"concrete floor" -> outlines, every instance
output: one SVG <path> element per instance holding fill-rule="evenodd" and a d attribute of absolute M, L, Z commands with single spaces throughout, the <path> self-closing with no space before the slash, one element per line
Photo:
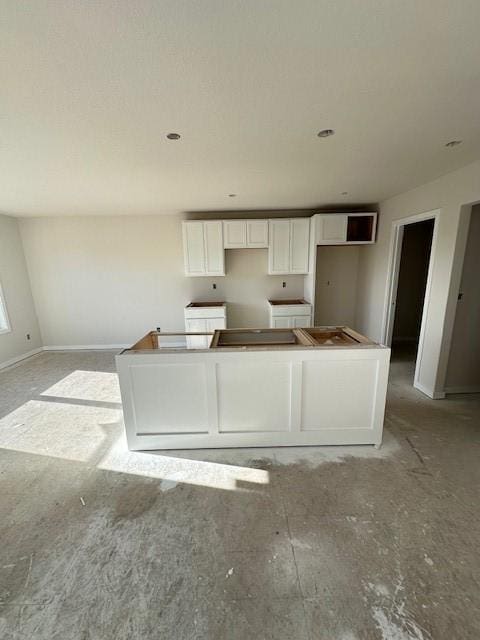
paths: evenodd
<path fill-rule="evenodd" d="M 393 362 L 387 412 L 385 444 L 379 452 L 370 447 L 305 448 L 129 453 L 124 445 L 119 394 L 112 353 L 45 353 L 0 374 L 0 638 L 30 640 L 262 640 L 479 640 L 480 632 L 479 508 L 480 397 L 459 396 L 433 402 L 411 388 L 412 365 L 405 361 Z"/>

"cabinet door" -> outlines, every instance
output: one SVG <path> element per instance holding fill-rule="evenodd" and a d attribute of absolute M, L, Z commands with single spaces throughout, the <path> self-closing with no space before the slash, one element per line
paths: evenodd
<path fill-rule="evenodd" d="M 272 316 L 271 322 L 271 326 L 274 328 L 292 328 L 293 325 L 292 320 L 292 316 Z"/>
<path fill-rule="evenodd" d="M 193 319 L 185 319 L 186 332 L 195 332 L 204 333 L 208 331 L 207 326 L 207 320 L 200 318 Z M 203 349 L 209 347 L 209 337 L 204 335 L 198 336 L 186 336 L 187 347 L 193 349 Z"/>
<path fill-rule="evenodd" d="M 290 273 L 290 220 L 282 219 L 269 221 L 269 274 L 285 274 Z"/>
<path fill-rule="evenodd" d="M 205 257 L 204 231 L 202 222 L 194 221 L 183 222 L 183 240 L 184 256 L 185 274 L 190 276 L 205 275 L 206 266 Z"/>
<path fill-rule="evenodd" d="M 308 272 L 309 244 L 309 240 L 310 220 L 306 218 L 300 218 L 290 220 L 291 226 L 290 249 L 291 253 L 290 268 L 290 273 L 303 274 Z"/>
<path fill-rule="evenodd" d="M 302 315 L 300 316 L 292 316 L 291 321 L 292 319 L 292 328 L 299 328 L 308 327 L 312 326 L 311 320 L 311 316 L 309 315 Z"/>
<path fill-rule="evenodd" d="M 247 247 L 252 248 L 264 248 L 268 247 L 268 220 L 251 220 L 246 222 Z"/>
<path fill-rule="evenodd" d="M 347 234 L 347 214 L 327 214 L 325 215 L 320 215 L 317 219 L 317 233 L 316 244 L 337 244 L 346 242 Z"/>
<path fill-rule="evenodd" d="M 245 220 L 223 220 L 224 246 L 225 249 L 239 248 L 245 248 L 247 244 L 247 226 Z"/>
<path fill-rule="evenodd" d="M 225 275 L 224 266 L 223 228 L 221 219 L 216 221 L 209 221 L 203 222 L 204 228 L 205 258 L 206 266 L 205 275 Z"/>
<path fill-rule="evenodd" d="M 219 318 L 211 318 L 206 320 L 206 328 L 207 332 L 211 332 L 212 334 L 215 330 L 222 329 L 226 329 L 226 319 L 223 317 Z M 213 336 L 206 337 L 208 342 L 207 346 L 209 346 Z"/>

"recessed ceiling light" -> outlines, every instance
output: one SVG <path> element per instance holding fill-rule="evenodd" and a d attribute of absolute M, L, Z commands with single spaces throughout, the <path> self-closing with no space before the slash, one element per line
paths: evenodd
<path fill-rule="evenodd" d="M 445 146 L 449 148 L 457 146 L 461 144 L 462 142 L 462 140 L 453 140 L 446 143 Z"/>
<path fill-rule="evenodd" d="M 170 133 L 166 135 L 167 139 L 172 140 L 177 140 L 181 138 L 181 135 L 177 133 Z"/>
<path fill-rule="evenodd" d="M 232 198 L 237 196 L 237 194 L 231 193 L 232 194 L 228 194 L 228 197 Z"/>
<path fill-rule="evenodd" d="M 323 138 L 329 137 L 334 135 L 335 131 L 332 129 L 325 129 L 318 132 L 318 137 Z"/>

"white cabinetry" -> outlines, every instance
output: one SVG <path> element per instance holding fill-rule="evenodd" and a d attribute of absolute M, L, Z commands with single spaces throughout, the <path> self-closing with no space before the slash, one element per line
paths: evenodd
<path fill-rule="evenodd" d="M 306 303 L 300 304 L 272 304 L 270 301 L 270 327 L 275 328 L 299 328 L 312 326 L 312 306 Z"/>
<path fill-rule="evenodd" d="M 326 215 L 318 215 L 316 222 L 316 244 L 342 244 L 346 242 L 347 234 L 347 216 L 342 214 L 341 215 L 333 214 L 328 214 Z"/>
<path fill-rule="evenodd" d="M 226 329 L 226 303 L 220 303 L 214 306 L 198 306 L 202 303 L 192 303 L 196 306 L 187 306 L 184 311 L 186 332 L 203 333 L 212 333 L 217 329 Z M 197 336 L 186 336 L 187 347 L 191 349 L 194 348 L 203 349 L 209 347 L 212 336 L 202 335 Z"/>
<path fill-rule="evenodd" d="M 268 220 L 223 220 L 224 246 L 225 249 L 243 248 L 266 248 L 268 245 Z"/>
<path fill-rule="evenodd" d="M 315 244 L 320 245 L 353 244 L 371 244 L 375 242 L 377 215 L 376 213 L 356 213 L 328 214 L 318 214 L 314 216 L 315 224 Z"/>
<path fill-rule="evenodd" d="M 187 221 L 183 222 L 183 241 L 185 273 L 188 276 L 225 276 L 222 220 L 215 220 L 213 221 Z"/>
<path fill-rule="evenodd" d="M 309 237 L 310 222 L 308 218 L 297 218 L 295 219 L 275 219 L 269 220 L 269 274 L 277 275 L 288 274 L 303 274 L 308 273 Z"/>
<path fill-rule="evenodd" d="M 252 248 L 268 248 L 268 220 L 250 220 L 246 222 L 247 232 L 247 247 Z"/>

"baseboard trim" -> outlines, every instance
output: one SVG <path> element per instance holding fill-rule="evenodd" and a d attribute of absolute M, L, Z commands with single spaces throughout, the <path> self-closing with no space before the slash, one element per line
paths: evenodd
<path fill-rule="evenodd" d="M 427 396 L 432 399 L 444 399 L 445 397 L 445 392 L 435 391 L 422 385 L 421 383 L 415 382 L 414 385 L 415 388 L 420 391 Z"/>
<path fill-rule="evenodd" d="M 14 365 L 21 362 L 42 352 L 44 348 L 40 347 L 10 359 L 1 363 L 0 364 L 0 370 Z"/>
<path fill-rule="evenodd" d="M 110 350 L 130 348 L 131 344 L 124 343 L 126 344 L 107 344 L 85 345 L 48 345 L 43 347 L 43 351 L 59 351 L 82 350 Z"/>
<path fill-rule="evenodd" d="M 480 393 L 480 386 L 476 385 L 468 385 L 470 386 L 448 387 L 445 388 L 445 394 L 453 394 L 476 393 Z"/>

